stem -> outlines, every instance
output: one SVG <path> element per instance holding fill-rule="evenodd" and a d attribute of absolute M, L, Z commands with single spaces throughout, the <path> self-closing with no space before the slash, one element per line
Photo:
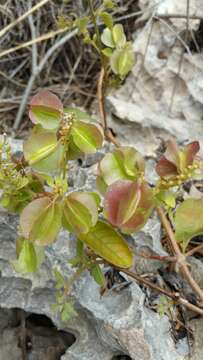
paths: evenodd
<path fill-rule="evenodd" d="M 93 0 L 88 0 L 88 4 L 90 9 L 90 13 L 93 25 L 94 25 L 95 32 L 97 39 L 98 46 L 100 50 L 100 53 L 102 49 L 102 45 L 100 37 L 99 27 L 98 27 L 95 15 L 93 3 Z M 101 52 L 101 61 L 103 61 L 103 57 Z"/>
<path fill-rule="evenodd" d="M 202 250 L 203 248 L 203 244 L 201 244 L 188 251 L 185 255 L 186 257 L 191 256 L 200 250 Z"/>
<path fill-rule="evenodd" d="M 181 297 L 180 297 L 179 293 L 173 293 L 168 291 L 145 279 L 133 272 L 132 272 L 129 270 L 117 267 L 116 268 L 120 271 L 121 271 L 130 277 L 143 284 L 165 295 L 177 302 L 178 302 L 182 305 L 183 305 L 189 309 L 201 315 L 203 315 L 203 309 L 197 306 L 192 304 L 185 299 Z"/>
<path fill-rule="evenodd" d="M 199 297 L 202 301 L 203 299 L 203 292 L 199 286 L 193 278 L 187 266 L 186 259 L 185 261 L 185 256 L 182 254 L 178 245 L 175 238 L 174 233 L 170 224 L 162 208 L 161 207 L 157 207 L 157 211 L 158 213 L 163 226 L 164 227 L 169 238 L 174 253 L 177 258 L 177 264 L 178 264 L 183 275 L 192 288 Z"/>

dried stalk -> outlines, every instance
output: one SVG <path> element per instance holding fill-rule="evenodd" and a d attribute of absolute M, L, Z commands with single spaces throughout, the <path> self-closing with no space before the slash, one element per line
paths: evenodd
<path fill-rule="evenodd" d="M 176 241 L 173 230 L 162 208 L 161 207 L 157 207 L 157 211 L 159 215 L 161 221 L 163 225 L 170 240 L 174 254 L 177 258 L 177 264 L 179 267 L 182 274 L 190 285 L 191 287 L 199 297 L 203 302 L 203 292 L 199 286 L 193 278 L 187 266 L 186 260 L 184 255 L 182 254 L 180 249 Z"/>
<path fill-rule="evenodd" d="M 167 296 L 172 299 L 176 302 L 186 307 L 190 310 L 195 312 L 201 315 L 203 315 L 203 309 L 197 306 L 192 304 L 188 301 L 180 296 L 180 294 L 176 292 L 177 293 L 169 292 L 169 291 L 162 288 L 140 276 L 135 273 L 128 270 L 122 268 L 116 267 L 119 271 L 121 271 L 130 277 L 136 280 L 136 281 L 149 287 Z"/>
<path fill-rule="evenodd" d="M 41 7 L 50 1 L 51 0 L 42 0 L 39 2 L 34 6 L 18 18 L 14 21 L 5 27 L 0 31 L 0 37 L 2 37 L 4 35 L 19 23 L 29 16 L 31 14 L 36 11 Z"/>

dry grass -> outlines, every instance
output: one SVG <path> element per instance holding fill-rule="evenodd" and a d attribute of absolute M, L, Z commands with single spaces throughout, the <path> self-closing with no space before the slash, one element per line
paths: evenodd
<path fill-rule="evenodd" d="M 26 114 L 27 110 L 26 105 L 30 98 L 39 88 L 46 88 L 51 90 L 60 96 L 66 106 L 73 104 L 88 108 L 95 97 L 97 80 L 99 68 L 98 58 L 95 52 L 89 47 L 83 44 L 81 39 L 77 36 L 69 36 L 67 32 L 57 35 L 46 40 L 21 49 L 4 56 L 0 57 L 0 131 L 11 132 L 14 123 L 19 123 L 18 130 L 18 135 L 23 133 L 27 128 L 28 122 Z M 4 34 L 6 35 L 0 37 L 0 52 L 14 47 L 20 44 L 25 44 L 27 41 L 34 40 L 40 36 L 57 30 L 57 17 L 62 14 L 66 16 L 72 14 L 78 15 L 83 15 L 87 12 L 85 1 L 81 0 L 66 1 L 60 0 L 50 1 L 43 6 L 38 10 L 34 12 Z M 35 0 L 2 0 L 0 6 L 0 29 L 2 29 L 40 2 Z M 120 1 L 121 9 L 116 15 L 116 17 L 122 16 L 128 14 L 137 10 L 136 0 Z M 131 32 L 132 33 L 135 19 L 131 18 L 127 20 L 122 20 L 130 36 Z M 49 51 L 53 48 L 52 52 Z"/>

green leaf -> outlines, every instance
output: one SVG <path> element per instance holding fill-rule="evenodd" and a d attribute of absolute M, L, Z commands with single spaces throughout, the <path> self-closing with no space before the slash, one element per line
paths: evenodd
<path fill-rule="evenodd" d="M 65 108 L 64 111 L 65 114 L 74 114 L 75 119 L 78 120 L 82 120 L 91 121 L 92 119 L 90 115 L 86 112 L 79 110 L 81 109 L 73 108 Z"/>
<path fill-rule="evenodd" d="M 89 22 L 89 17 L 86 16 L 86 17 L 76 19 L 75 24 L 75 25 L 78 29 L 80 34 L 85 34 L 87 31 L 87 26 Z"/>
<path fill-rule="evenodd" d="M 59 202 L 52 202 L 42 213 L 35 221 L 31 230 L 29 240 L 43 246 L 51 244 L 56 238 L 61 228 L 62 222 L 62 204 Z"/>
<path fill-rule="evenodd" d="M 99 127 L 95 125 L 87 123 L 80 121 L 74 123 L 71 129 L 71 135 L 75 144 L 82 152 L 87 153 L 94 153 L 97 149 L 101 147 L 103 142 L 103 134 Z"/>
<path fill-rule="evenodd" d="M 176 239 L 181 245 L 184 251 L 185 251 L 188 245 L 190 240 L 195 236 L 203 234 L 203 199 L 187 199 L 177 208 L 175 216 L 175 235 Z"/>
<path fill-rule="evenodd" d="M 59 143 L 57 141 L 56 135 L 52 132 L 45 131 L 37 127 L 38 128 L 34 128 L 28 140 L 24 142 L 24 154 L 25 158 L 31 166 L 35 169 L 39 171 L 45 172 L 54 171 L 60 167 L 63 155 L 63 146 Z"/>
<path fill-rule="evenodd" d="M 105 7 L 109 9 L 113 9 L 115 6 L 115 2 L 111 0 L 104 0 L 103 3 Z"/>
<path fill-rule="evenodd" d="M 123 47 L 126 43 L 126 38 L 122 24 L 118 24 L 114 25 L 112 32 L 113 40 L 116 45 L 116 47 Z"/>
<path fill-rule="evenodd" d="M 171 208 L 175 208 L 176 204 L 176 194 L 171 191 L 160 191 L 156 196 L 156 198 L 162 202 L 167 206 Z"/>
<path fill-rule="evenodd" d="M 92 276 L 97 284 L 102 287 L 105 287 L 106 283 L 106 280 L 104 275 L 99 265 L 96 265 L 92 267 L 90 271 L 91 276 Z"/>
<path fill-rule="evenodd" d="M 80 234 L 79 239 L 89 246 L 95 253 L 105 260 L 114 265 L 119 266 L 124 268 L 128 268 L 132 266 L 133 256 L 127 244 L 120 234 L 110 225 L 104 222 L 99 220 L 96 225 L 92 228 L 90 230 L 87 234 Z"/>
<path fill-rule="evenodd" d="M 46 245 L 52 243 L 55 239 L 61 227 L 62 209 L 61 203 L 54 201 L 47 197 L 43 197 L 32 201 L 29 205 L 25 207 L 21 214 L 20 219 L 20 225 L 23 236 L 31 241 L 36 243 L 40 245 Z"/>
<path fill-rule="evenodd" d="M 73 140 L 73 137 L 71 136 L 69 136 L 68 148 L 67 153 L 67 159 L 69 160 L 73 160 L 81 158 L 85 155 L 84 154 L 76 145 Z"/>
<path fill-rule="evenodd" d="M 97 203 L 95 199 L 94 193 L 74 192 L 67 196 L 64 205 L 64 211 L 63 224 L 65 228 L 72 232 L 76 234 L 84 233 L 88 232 L 90 228 L 96 224 L 98 218 Z"/>
<path fill-rule="evenodd" d="M 114 43 L 112 31 L 108 28 L 105 28 L 102 33 L 101 38 L 102 43 L 106 46 L 111 48 L 115 48 L 115 43 Z"/>
<path fill-rule="evenodd" d="M 41 124 L 44 129 L 52 130 L 57 128 L 59 126 L 59 122 L 60 122 L 62 118 L 62 114 L 58 111 L 54 109 L 48 107 L 42 106 L 32 106 L 32 113 L 35 117 L 36 121 L 36 123 Z"/>
<path fill-rule="evenodd" d="M 102 51 L 102 52 L 106 57 L 110 58 L 112 56 L 113 52 L 114 51 L 110 48 L 104 48 Z"/>
<path fill-rule="evenodd" d="M 110 62 L 111 67 L 113 72 L 123 77 L 124 76 L 126 76 L 132 68 L 134 64 L 135 59 L 134 58 L 134 54 L 132 50 L 128 48 L 123 48 L 125 49 L 116 49 L 111 57 Z"/>
<path fill-rule="evenodd" d="M 111 30 L 113 27 L 113 20 L 112 15 L 106 12 L 102 12 L 100 15 L 100 17 L 105 25 L 107 25 L 105 26 Z"/>
<path fill-rule="evenodd" d="M 31 273 L 36 271 L 38 267 L 38 264 L 36 252 L 33 244 L 28 241 L 24 239 L 21 245 L 21 248 L 18 259 L 19 260 L 13 261 L 13 265 L 16 272 L 25 273 Z"/>
<path fill-rule="evenodd" d="M 120 147 L 115 150 L 111 153 L 107 153 L 104 157 L 100 162 L 98 167 L 98 171 L 97 184 L 99 191 L 104 194 L 108 186 L 114 182 L 122 179 L 135 180 L 141 176 L 144 172 L 145 165 L 144 160 L 140 153 L 132 147 Z"/>

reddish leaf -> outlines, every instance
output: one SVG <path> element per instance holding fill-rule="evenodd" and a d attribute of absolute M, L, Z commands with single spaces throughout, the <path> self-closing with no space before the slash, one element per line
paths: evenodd
<path fill-rule="evenodd" d="M 200 146 L 198 141 L 195 141 L 191 143 L 186 146 L 184 152 L 186 156 L 186 166 L 192 165 L 196 155 L 199 151 L 200 150 Z"/>
<path fill-rule="evenodd" d="M 159 161 L 156 166 L 156 171 L 160 177 L 169 176 L 173 176 L 177 175 L 177 169 L 176 165 L 171 162 L 164 157 L 166 156 L 163 156 Z"/>
<path fill-rule="evenodd" d="M 167 160 L 168 160 L 178 167 L 179 165 L 179 149 L 176 142 L 171 140 L 170 139 L 167 143 L 167 147 L 164 155 Z"/>
<path fill-rule="evenodd" d="M 43 90 L 33 97 L 31 101 L 30 106 L 29 116 L 31 120 L 34 124 L 41 123 L 49 118 L 49 114 L 53 121 L 53 124 L 46 122 L 48 123 L 43 125 L 48 128 L 52 128 L 55 124 L 57 119 L 58 119 L 62 116 L 63 110 L 63 105 L 59 98 L 55 95 L 48 91 Z"/>
<path fill-rule="evenodd" d="M 122 231 L 127 232 L 133 232 L 137 230 L 144 225 L 152 209 L 153 205 L 152 195 L 152 191 L 145 182 L 141 183 L 138 181 L 121 180 L 114 183 L 110 186 L 105 196 L 104 207 L 105 214 L 112 225 L 119 227 Z"/>

